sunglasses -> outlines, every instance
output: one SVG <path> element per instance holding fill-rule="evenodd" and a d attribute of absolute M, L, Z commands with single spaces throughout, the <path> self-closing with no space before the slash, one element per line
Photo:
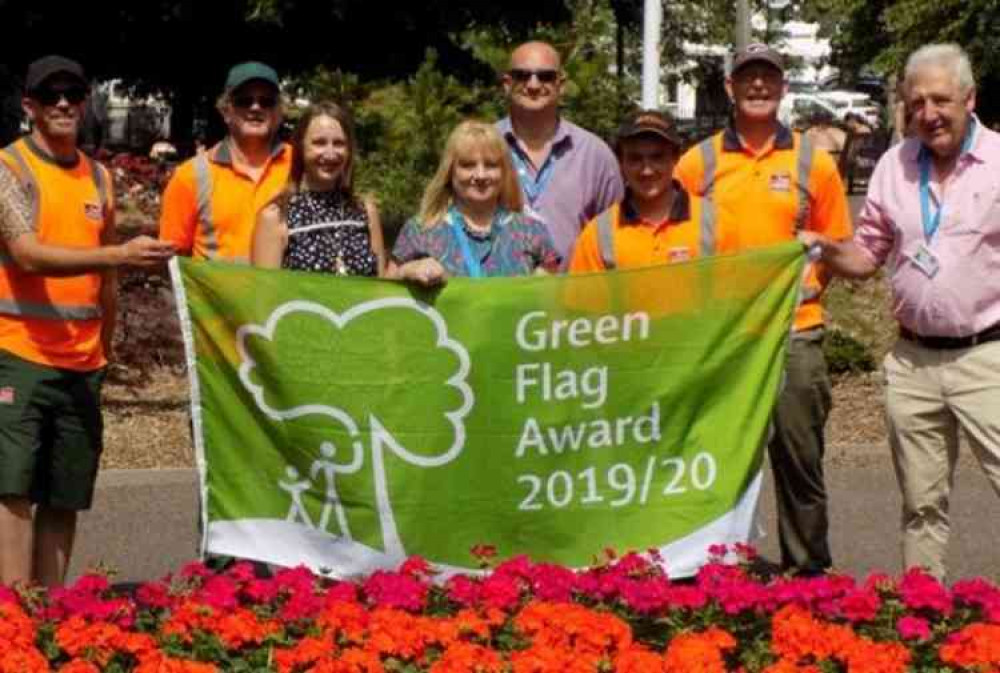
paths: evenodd
<path fill-rule="evenodd" d="M 240 108 L 251 108 L 255 103 L 262 109 L 273 109 L 277 104 L 278 100 L 277 96 L 271 95 L 257 95 L 241 94 L 235 95 L 232 99 L 233 105 Z"/>
<path fill-rule="evenodd" d="M 36 100 L 44 106 L 50 106 L 57 105 L 61 99 L 65 99 L 69 104 L 74 105 L 83 102 L 87 95 L 86 89 L 81 87 L 72 87 L 68 88 L 43 88 L 35 90 L 30 97 Z"/>
<path fill-rule="evenodd" d="M 540 83 L 550 84 L 555 83 L 559 77 L 559 72 L 554 69 L 526 69 L 514 68 L 509 71 L 509 75 L 515 82 L 522 83 L 528 83 L 533 76 L 537 78 Z"/>

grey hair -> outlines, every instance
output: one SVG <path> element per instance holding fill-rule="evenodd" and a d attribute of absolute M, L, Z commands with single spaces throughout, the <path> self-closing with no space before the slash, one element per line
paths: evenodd
<path fill-rule="evenodd" d="M 968 94 L 976 86 L 968 54 L 956 43 L 940 43 L 924 45 L 912 53 L 907 60 L 904 72 L 904 91 L 908 91 L 917 72 L 926 66 L 936 66 L 950 71 L 962 95 Z"/>

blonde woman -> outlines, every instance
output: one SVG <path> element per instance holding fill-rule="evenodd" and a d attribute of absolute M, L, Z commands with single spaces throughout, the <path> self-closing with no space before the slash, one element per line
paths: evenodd
<path fill-rule="evenodd" d="M 449 136 L 440 165 L 423 195 L 419 214 L 404 226 L 392 251 L 389 275 L 429 286 L 441 284 L 450 276 L 487 277 L 529 275 L 538 271 L 558 272 L 560 259 L 550 235 L 542 223 L 524 214 L 521 188 L 511 165 L 505 142 L 493 125 L 477 121 L 463 121 Z"/>
<path fill-rule="evenodd" d="M 251 260 L 255 266 L 331 273 L 341 275 L 384 276 L 385 260 L 381 226 L 376 206 L 372 200 L 358 198 L 353 189 L 356 148 L 353 120 L 347 109 L 332 102 L 320 102 L 311 106 L 299 121 L 291 142 L 293 154 L 288 184 L 284 192 L 263 208 L 258 215 L 252 243 Z"/>

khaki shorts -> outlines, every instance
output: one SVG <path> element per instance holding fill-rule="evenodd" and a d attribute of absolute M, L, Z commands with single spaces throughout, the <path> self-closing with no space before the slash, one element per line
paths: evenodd
<path fill-rule="evenodd" d="M 0 496 L 26 497 L 36 504 L 67 510 L 86 510 L 91 506 L 102 447 L 103 422 L 100 411 L 100 391 L 106 371 L 80 372 L 48 367 L 23 360 L 5 351 L 0 351 Z"/>

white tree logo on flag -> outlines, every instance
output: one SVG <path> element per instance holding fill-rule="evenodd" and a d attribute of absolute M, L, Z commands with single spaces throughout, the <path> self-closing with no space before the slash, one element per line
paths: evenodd
<path fill-rule="evenodd" d="M 470 359 L 466 348 L 450 337 L 443 317 L 432 307 L 410 298 L 385 298 L 362 303 L 340 314 L 315 302 L 291 301 L 276 307 L 263 325 L 244 325 L 237 331 L 236 345 L 240 356 L 239 379 L 265 415 L 279 422 L 313 416 L 329 417 L 345 428 L 351 440 L 349 448 L 325 440 L 320 447 L 320 456 L 305 475 L 290 464 L 278 485 L 289 494 L 291 503 L 287 520 L 325 530 L 335 521 L 340 537 L 350 541 L 351 535 L 346 516 L 336 488 L 337 475 L 357 472 L 363 467 L 366 444 L 369 449 L 384 551 L 389 560 L 406 558 L 406 552 L 398 530 L 386 473 L 386 449 L 410 465 L 429 469 L 443 466 L 457 459 L 465 446 L 466 432 L 464 420 L 473 407 L 474 397 L 467 380 L 470 368 Z M 421 320 L 423 329 L 410 330 L 433 340 L 433 351 L 437 357 L 445 358 L 444 368 L 454 373 L 438 384 L 453 388 L 458 397 L 442 412 L 450 431 L 441 446 L 421 447 L 424 451 L 416 451 L 397 440 L 393 426 L 374 410 L 349 412 L 345 408 L 351 400 L 308 399 L 290 406 L 274 403 L 272 392 L 283 385 L 267 362 L 258 362 L 251 353 L 258 352 L 249 343 L 273 345 L 283 324 L 304 320 L 323 321 L 319 328 L 333 330 L 340 337 L 350 329 L 352 322 L 385 311 L 393 311 L 406 318 Z M 302 494 L 318 476 L 325 482 L 324 505 L 318 520 L 314 521 L 301 501 Z M 274 349 L 273 358 L 293 356 Z M 304 361 L 301 367 L 291 366 L 296 373 L 309 365 Z M 362 429 L 367 419 L 367 437 Z M 363 412 L 368 418 L 356 418 Z"/>

